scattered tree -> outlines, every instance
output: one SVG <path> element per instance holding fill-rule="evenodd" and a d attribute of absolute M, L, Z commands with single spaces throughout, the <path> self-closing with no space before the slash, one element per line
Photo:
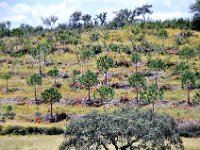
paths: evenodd
<path fill-rule="evenodd" d="M 135 66 L 135 73 L 137 73 L 138 69 L 138 63 L 142 62 L 141 61 L 141 55 L 140 57 L 139 53 L 135 52 L 133 53 L 132 53 L 131 57 L 131 61 Z"/>
<path fill-rule="evenodd" d="M 48 74 L 47 72 L 48 76 L 49 76 L 53 78 L 54 78 L 54 85 L 56 85 L 56 78 L 57 78 L 59 74 L 59 70 L 54 66 L 51 70 L 49 70 Z"/>
<path fill-rule="evenodd" d="M 53 103 L 58 102 L 59 102 L 59 101 L 62 97 L 61 93 L 57 90 L 59 89 L 53 88 L 52 87 L 45 90 L 45 91 L 41 93 L 41 96 L 44 102 L 49 102 L 50 104 L 50 114 L 53 119 L 53 111 L 52 106 L 53 108 Z"/>
<path fill-rule="evenodd" d="M 188 63 L 190 59 L 194 58 L 195 56 L 195 50 L 192 48 L 188 46 L 186 46 L 182 48 L 179 52 L 179 57 L 182 59 L 186 59 L 187 64 Z"/>
<path fill-rule="evenodd" d="M 131 87 L 135 88 L 137 97 L 136 98 L 137 102 L 139 102 L 139 95 L 140 89 L 144 87 L 145 85 L 145 78 L 140 75 L 141 74 L 135 73 L 137 74 L 133 74 L 130 78 L 129 76 L 128 82 Z"/>
<path fill-rule="evenodd" d="M 193 84 L 194 86 L 196 81 L 196 77 L 195 73 L 192 72 L 188 70 L 187 70 L 185 71 L 181 74 L 181 75 L 180 79 L 182 83 L 186 85 L 187 89 L 187 103 L 190 104 L 191 104 L 190 99 L 190 91 Z"/>
<path fill-rule="evenodd" d="M 89 70 L 87 71 L 80 77 L 80 81 L 82 85 L 83 85 L 87 88 L 88 92 L 88 99 L 90 102 L 91 98 L 91 87 L 97 84 L 98 83 L 97 76 L 97 75 Z"/>
<path fill-rule="evenodd" d="M 113 98 L 113 97 L 115 93 L 112 87 L 106 86 L 100 86 L 102 87 L 98 88 L 94 94 L 94 98 L 97 99 L 98 99 L 102 102 L 101 103 L 104 101 L 106 101 L 112 98 Z"/>
<path fill-rule="evenodd" d="M 6 80 L 6 94 L 9 90 L 8 82 L 12 77 L 13 76 L 9 73 L 2 73 L 0 76 L 1 79 Z"/>
<path fill-rule="evenodd" d="M 152 104 L 152 109 L 154 112 L 155 107 L 155 105 L 154 107 L 156 101 L 161 100 L 162 100 L 164 92 L 163 90 L 158 87 L 158 85 L 153 83 L 153 84 L 150 85 L 146 87 L 142 93 L 141 94 L 141 99 L 145 101 L 147 101 L 147 102 Z"/>
<path fill-rule="evenodd" d="M 96 65 L 97 63 L 97 68 L 103 70 L 105 74 L 105 80 L 107 85 L 108 83 L 108 71 L 112 66 L 113 68 L 114 62 L 114 60 L 110 57 L 106 55 L 107 56 L 103 56 L 98 59 L 97 58 L 97 62 Z"/>
<path fill-rule="evenodd" d="M 42 77 L 38 74 L 34 74 L 32 75 L 27 79 L 27 83 L 29 86 L 33 86 L 34 88 L 34 99 L 37 103 L 37 86 L 41 86 L 42 84 Z"/>

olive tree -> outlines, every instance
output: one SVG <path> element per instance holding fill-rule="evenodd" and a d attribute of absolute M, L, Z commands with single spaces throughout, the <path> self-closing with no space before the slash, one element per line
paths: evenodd
<path fill-rule="evenodd" d="M 58 91 L 58 89 L 52 87 L 50 88 L 49 88 L 45 90 L 41 93 L 41 96 L 44 102 L 49 102 L 50 104 L 50 114 L 53 119 L 53 111 L 52 106 L 53 108 L 53 103 L 58 102 L 59 102 L 59 101 L 62 97 L 61 93 Z"/>
<path fill-rule="evenodd" d="M 114 62 L 114 60 L 110 57 L 106 55 L 107 56 L 103 56 L 97 59 L 96 66 L 97 64 L 97 68 L 103 70 L 105 74 L 105 79 L 107 85 L 108 83 L 108 71 L 112 66 L 113 68 Z"/>
<path fill-rule="evenodd" d="M 112 98 L 113 98 L 113 97 L 115 93 L 113 88 L 108 86 L 102 86 L 100 87 L 95 91 L 94 96 L 95 99 L 100 99 L 101 103 L 103 102 L 101 101 L 106 101 Z"/>
<path fill-rule="evenodd" d="M 163 40 L 163 47 L 164 45 L 164 40 L 168 38 L 168 32 L 165 30 L 163 29 L 159 31 L 158 36 L 160 38 Z"/>
<path fill-rule="evenodd" d="M 190 94 L 191 86 L 195 84 L 196 80 L 196 76 L 195 73 L 192 72 L 188 70 L 187 70 L 183 72 L 182 71 L 180 79 L 183 84 L 186 85 L 187 89 L 187 100 L 188 104 L 191 104 L 190 99 Z"/>
<path fill-rule="evenodd" d="M 150 60 L 149 64 L 148 65 L 149 69 L 155 71 L 156 73 L 156 85 L 158 82 L 158 71 L 164 70 L 166 68 L 166 64 L 160 59 L 153 59 L 155 60 Z"/>
<path fill-rule="evenodd" d="M 186 46 L 182 48 L 179 52 L 180 53 L 178 53 L 180 58 L 186 60 L 187 64 L 188 63 L 190 59 L 194 58 L 196 54 L 194 49 L 188 46 Z"/>
<path fill-rule="evenodd" d="M 140 57 L 139 53 L 135 52 L 133 53 L 132 53 L 131 57 L 131 61 L 135 66 L 135 70 L 136 74 L 138 70 L 138 63 L 142 62 L 141 61 L 141 55 Z"/>
<path fill-rule="evenodd" d="M 47 72 L 48 76 L 49 76 L 53 78 L 54 78 L 54 83 L 56 86 L 56 78 L 57 78 L 59 74 L 59 70 L 54 66 L 51 70 L 49 70 L 48 74 Z"/>
<path fill-rule="evenodd" d="M 2 73 L 1 75 L 0 73 L 0 78 L 6 81 L 6 94 L 9 90 L 8 82 L 12 77 L 11 73 Z"/>
<path fill-rule="evenodd" d="M 145 111 L 143 110 L 136 110 L 132 108 L 122 108 L 110 113 L 103 113 L 93 112 L 86 114 L 83 118 L 71 120 L 67 126 L 65 132 L 65 141 L 60 145 L 59 150 L 84 149 L 99 150 L 103 149 L 107 150 L 112 149 L 118 150 L 149 149 L 159 149 L 166 150 L 172 149 L 172 146 L 180 150 L 184 149 L 183 144 L 178 132 L 177 128 L 177 124 L 173 118 L 166 114 L 161 114 L 154 112 L 150 110 Z"/>
<path fill-rule="evenodd" d="M 32 75 L 27 79 L 27 83 L 29 86 L 33 86 L 34 88 L 34 98 L 37 103 L 37 86 L 41 86 L 42 84 L 42 77 L 38 74 L 34 74 Z"/>
<path fill-rule="evenodd" d="M 155 102 L 159 100 L 162 100 L 163 98 L 164 91 L 158 87 L 159 86 L 155 83 L 151 84 L 145 88 L 141 94 L 141 99 L 144 101 L 146 101 L 150 104 L 152 104 L 152 109 L 154 112 L 155 106 Z"/>
<path fill-rule="evenodd" d="M 135 88 L 137 97 L 136 96 L 137 103 L 139 100 L 139 93 L 141 88 L 145 86 L 145 78 L 139 74 L 137 73 L 135 74 L 134 74 L 128 78 L 128 82 L 131 87 Z"/>
<path fill-rule="evenodd" d="M 85 86 L 86 89 L 87 87 L 88 93 L 88 99 L 90 102 L 91 98 L 91 87 L 97 84 L 98 82 L 97 75 L 89 70 L 85 72 L 80 78 L 80 83 Z"/>

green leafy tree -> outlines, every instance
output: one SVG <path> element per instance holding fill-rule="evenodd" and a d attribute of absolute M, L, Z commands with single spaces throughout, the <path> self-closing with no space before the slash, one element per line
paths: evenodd
<path fill-rule="evenodd" d="M 152 70 L 156 72 L 156 85 L 158 82 L 158 71 L 164 70 L 166 68 L 166 64 L 160 59 L 153 59 L 155 60 L 150 60 L 149 65 L 148 63 L 148 67 Z"/>
<path fill-rule="evenodd" d="M 186 46 L 182 48 L 179 52 L 179 56 L 181 59 L 185 59 L 187 63 L 188 63 L 190 59 L 194 58 L 196 55 L 195 50 L 192 48 L 188 46 Z"/>
<path fill-rule="evenodd" d="M 200 31 L 200 25 L 199 27 L 200 21 L 200 0 L 195 0 L 195 3 L 190 6 L 190 9 L 192 13 L 194 13 L 193 19 L 192 22 L 192 28 L 196 30 Z"/>
<path fill-rule="evenodd" d="M 90 102 L 91 98 L 91 87 L 97 84 L 98 82 L 97 75 L 89 70 L 85 72 L 80 78 L 80 83 L 86 87 L 88 91 L 88 99 Z"/>
<path fill-rule="evenodd" d="M 38 61 L 38 62 L 39 68 L 38 66 L 39 70 L 39 74 L 42 75 L 42 71 L 41 60 L 41 49 L 39 47 L 35 47 L 35 48 L 30 49 L 29 53 L 32 57 Z"/>
<path fill-rule="evenodd" d="M 6 92 L 10 91 L 9 90 L 8 82 L 12 77 L 13 76 L 9 73 L 2 73 L 0 76 L 1 79 L 6 80 Z"/>
<path fill-rule="evenodd" d="M 16 40 L 15 41 L 16 50 L 18 50 L 18 44 L 21 37 L 23 37 L 24 33 L 23 33 L 22 29 L 18 28 L 16 28 L 12 30 L 12 35 L 15 36 Z"/>
<path fill-rule="evenodd" d="M 188 70 L 187 70 L 183 72 L 182 71 L 180 79 L 183 84 L 186 85 L 187 89 L 187 100 L 188 104 L 191 104 L 190 99 L 190 93 L 191 87 L 193 84 L 194 86 L 196 81 L 196 77 L 195 73 L 192 72 Z"/>
<path fill-rule="evenodd" d="M 29 86 L 33 86 L 34 88 L 34 98 L 37 103 L 37 86 L 41 86 L 42 84 L 42 77 L 38 74 L 34 74 L 32 75 L 27 79 L 27 83 Z"/>
<path fill-rule="evenodd" d="M 110 57 L 106 55 L 107 56 L 103 56 L 98 59 L 97 60 L 96 64 L 98 69 L 99 69 L 103 70 L 105 74 L 105 80 L 107 85 L 108 83 L 108 70 L 112 67 L 114 66 L 114 60 Z"/>
<path fill-rule="evenodd" d="M 49 102 L 50 104 L 50 114 L 53 119 L 53 111 L 52 106 L 53 108 L 53 103 L 58 102 L 59 102 L 59 101 L 62 97 L 61 93 L 58 91 L 58 89 L 52 87 L 45 90 L 45 91 L 41 93 L 41 96 L 44 102 Z"/>
<path fill-rule="evenodd" d="M 163 90 L 158 87 L 158 85 L 153 83 L 153 84 L 150 85 L 146 87 L 142 93 L 141 94 L 141 98 L 143 101 L 147 101 L 147 102 L 152 104 L 152 109 L 154 112 L 155 106 L 155 102 L 159 100 L 162 100 L 164 92 Z"/>
<path fill-rule="evenodd" d="M 94 51 L 92 51 L 92 49 L 88 47 L 82 47 L 80 54 L 81 59 L 84 61 L 88 62 L 89 59 L 93 56 L 94 56 Z"/>
<path fill-rule="evenodd" d="M 53 78 L 54 78 L 54 83 L 56 86 L 56 78 L 57 78 L 59 74 L 59 70 L 54 66 L 51 70 L 49 70 L 48 74 L 47 72 L 48 76 L 49 76 Z"/>
<path fill-rule="evenodd" d="M 94 98 L 97 99 L 97 98 L 100 99 L 101 103 L 103 101 L 106 101 L 112 98 L 113 98 L 113 97 L 115 93 L 113 88 L 108 86 L 100 86 L 102 87 L 98 88 L 94 94 Z"/>
<path fill-rule="evenodd" d="M 149 149 L 154 149 L 165 150 L 170 149 L 174 145 L 176 149 L 183 150 L 184 148 L 181 138 L 177 130 L 177 126 L 176 122 L 173 118 L 166 114 L 162 114 L 154 112 L 150 110 L 146 111 L 140 110 L 133 110 L 133 108 L 123 108 L 111 113 L 102 113 L 94 112 L 87 114 L 83 117 L 84 118 L 71 120 L 69 124 L 66 126 L 65 135 L 65 141 L 60 145 L 59 150 L 84 149 L 99 150 L 103 149 L 108 150 L 112 147 L 116 150 L 120 150 Z"/>
<path fill-rule="evenodd" d="M 162 39 L 163 41 L 163 47 L 164 45 L 164 40 L 168 38 L 168 32 L 164 29 L 160 30 L 160 32 L 158 33 L 158 37 Z"/>
<path fill-rule="evenodd" d="M 140 57 L 139 53 L 135 52 L 133 53 L 132 53 L 131 57 L 131 61 L 135 66 L 135 70 L 136 74 L 138 70 L 138 63 L 142 62 L 141 61 L 141 55 Z"/>
<path fill-rule="evenodd" d="M 130 78 L 129 76 L 128 82 L 131 87 L 135 88 L 137 97 L 136 98 L 137 102 L 139 102 L 139 93 L 142 87 L 143 88 L 145 85 L 145 78 L 140 75 L 141 74 L 135 73 L 137 74 L 133 74 Z"/>

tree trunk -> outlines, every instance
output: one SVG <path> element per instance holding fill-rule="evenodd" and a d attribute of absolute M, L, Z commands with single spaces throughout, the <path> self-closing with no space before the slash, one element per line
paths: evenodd
<path fill-rule="evenodd" d="M 55 87 L 57 83 L 56 81 L 56 78 L 55 76 L 54 81 Z"/>
<path fill-rule="evenodd" d="M 53 117 L 53 113 L 52 110 L 53 112 L 52 108 L 52 104 L 53 106 L 52 101 L 50 101 L 50 113 L 51 117 Z"/>
<path fill-rule="evenodd" d="M 188 98 L 187 99 L 187 103 L 190 104 L 190 85 L 188 83 L 187 88 L 187 92 Z"/>
<path fill-rule="evenodd" d="M 139 92 L 138 87 L 136 87 L 136 91 L 137 97 L 136 98 L 138 104 L 139 101 Z"/>
<path fill-rule="evenodd" d="M 8 80 L 6 80 L 6 92 L 7 94 L 9 90 L 8 85 Z"/>
<path fill-rule="evenodd" d="M 136 74 L 138 71 L 138 65 L 136 63 L 135 72 Z"/>
<path fill-rule="evenodd" d="M 40 55 L 38 60 L 39 64 L 39 74 L 42 75 L 41 64 L 41 57 Z"/>
<path fill-rule="evenodd" d="M 34 86 L 34 92 L 35 90 L 34 94 L 34 98 L 37 103 L 37 85 Z"/>
<path fill-rule="evenodd" d="M 156 85 L 158 85 L 158 71 L 156 71 Z"/>
<path fill-rule="evenodd" d="M 106 74 L 105 78 L 106 82 L 106 85 L 108 85 L 108 71 L 106 70 L 105 74 Z"/>
<path fill-rule="evenodd" d="M 154 113 L 155 107 L 155 101 L 153 99 L 152 104 L 152 109 Z"/>
<path fill-rule="evenodd" d="M 90 99 L 90 83 L 88 86 L 88 99 L 90 102 L 91 97 Z"/>

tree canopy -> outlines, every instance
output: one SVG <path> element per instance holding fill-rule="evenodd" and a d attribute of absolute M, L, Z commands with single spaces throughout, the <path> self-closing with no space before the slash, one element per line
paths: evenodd
<path fill-rule="evenodd" d="M 72 120 L 66 128 L 65 135 L 65 141 L 60 145 L 59 150 L 84 149 L 95 149 L 97 150 L 104 149 L 108 150 L 112 148 L 117 150 L 136 149 L 172 149 L 172 146 L 174 146 L 178 149 L 183 149 L 183 145 L 180 137 L 177 131 L 177 126 L 173 118 L 165 114 L 159 114 L 155 112 L 151 111 L 133 110 L 133 108 L 123 108 L 111 113 L 103 113 L 93 112 L 84 116 L 82 119 Z"/>

